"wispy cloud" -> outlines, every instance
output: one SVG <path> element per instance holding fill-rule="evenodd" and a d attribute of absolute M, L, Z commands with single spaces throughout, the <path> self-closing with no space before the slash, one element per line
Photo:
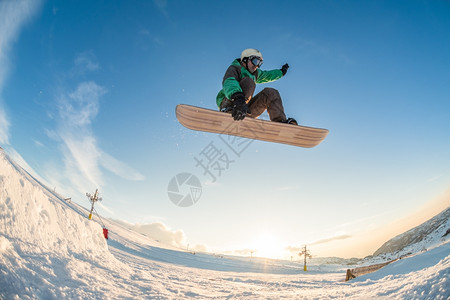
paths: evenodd
<path fill-rule="evenodd" d="M 100 65 L 97 58 L 92 50 L 90 51 L 85 51 L 80 53 L 76 55 L 74 62 L 74 65 L 73 72 L 75 75 L 84 74 L 88 72 L 91 72 L 96 71 L 100 69 Z"/>
<path fill-rule="evenodd" d="M 365 224 L 369 223 L 369 221 L 375 219 L 391 214 L 392 212 L 393 211 L 389 210 L 382 213 L 370 216 L 360 218 L 356 219 L 352 219 L 345 223 L 339 225 L 333 228 L 333 230 L 341 230 L 347 228 L 353 228 L 357 227 L 357 225 L 362 223 Z"/>
<path fill-rule="evenodd" d="M 312 246 L 329 243 L 335 241 L 337 241 L 347 239 L 352 237 L 353 236 L 344 232 L 337 232 L 336 234 L 330 237 L 323 238 L 318 240 L 307 243 L 306 243 L 308 246 Z M 293 246 L 289 246 L 285 248 L 286 251 L 292 254 L 297 254 L 302 251 L 303 251 L 303 247 Z"/>
<path fill-rule="evenodd" d="M 338 232 L 333 236 L 317 240 L 313 242 L 308 244 L 309 245 L 316 245 L 323 244 L 339 240 L 342 240 L 347 239 L 352 237 L 351 235 L 343 232 Z"/>
<path fill-rule="evenodd" d="M 302 252 L 302 247 L 292 246 L 288 246 L 284 249 L 289 253 L 294 254 L 298 254 L 298 253 Z"/>
<path fill-rule="evenodd" d="M 169 16 L 167 10 L 168 0 L 153 0 L 153 1 L 156 6 L 165 17 L 169 18 Z"/>
<path fill-rule="evenodd" d="M 172 20 L 168 11 L 169 0 L 153 0 L 153 3 L 170 24 L 174 26 L 176 25 L 173 20 Z"/>
<path fill-rule="evenodd" d="M 97 146 L 96 139 L 91 135 L 87 135 L 83 136 L 83 133 L 79 132 L 65 131 L 60 131 L 59 135 L 63 143 L 61 146 L 65 165 L 66 177 L 76 184 L 78 190 L 98 188 L 103 186 L 102 173 L 99 167 L 98 161 L 100 156 L 100 152 Z"/>
<path fill-rule="evenodd" d="M 438 175 L 430 178 L 425 181 L 428 183 L 430 183 L 438 180 L 443 177 L 442 173 L 441 175 Z"/>
<path fill-rule="evenodd" d="M 89 126 L 98 113 L 99 107 L 99 99 L 108 91 L 91 80 L 90 82 L 83 82 L 79 84 L 75 91 L 71 92 L 66 95 L 62 95 L 59 101 L 58 110 L 62 121 L 62 125 L 68 129 L 89 129 Z"/>
<path fill-rule="evenodd" d="M 172 230 L 162 223 L 160 222 L 156 222 L 148 224 L 133 224 L 123 221 L 118 220 L 114 220 L 125 227 L 137 232 L 145 235 L 164 244 L 169 245 L 180 248 L 186 246 L 186 238 L 184 232 L 181 230 Z"/>
<path fill-rule="evenodd" d="M 110 155 L 104 152 L 101 152 L 100 161 L 99 161 L 102 167 L 115 174 L 122 177 L 122 178 L 135 181 L 144 180 L 145 178 L 144 176 L 135 170 L 124 163 L 116 159 Z"/>
<path fill-rule="evenodd" d="M 45 147 L 43 143 L 37 140 L 33 139 L 32 140 L 36 146 L 40 148 L 44 148 Z"/>
<path fill-rule="evenodd" d="M 61 145 L 66 171 L 66 175 L 77 185 L 79 189 L 88 187 L 92 188 L 101 186 L 103 183 L 98 163 L 100 152 L 90 126 L 92 121 L 98 115 L 100 97 L 106 93 L 105 89 L 91 81 L 92 82 L 83 82 L 79 84 L 75 91 L 63 94 L 59 96 L 58 103 L 59 123 L 56 131 L 56 135 L 62 143 Z"/>
<path fill-rule="evenodd" d="M 139 36 L 141 37 L 143 41 L 150 41 L 155 44 L 160 45 L 160 46 L 165 44 L 164 43 L 162 39 L 160 37 L 153 34 L 147 29 L 141 29 L 139 32 Z M 141 48 L 145 48 L 143 43 L 141 43 L 140 46 Z"/>
<path fill-rule="evenodd" d="M 135 170 L 108 154 L 99 147 L 96 137 L 92 129 L 91 124 L 98 114 L 100 107 L 100 100 L 107 92 L 107 90 L 93 81 L 80 82 L 74 91 L 62 92 L 58 98 L 58 125 L 56 130 L 48 135 L 60 141 L 65 167 L 65 172 L 64 176 L 70 180 L 80 192 L 87 189 L 99 188 L 104 185 L 104 175 L 102 170 L 107 170 L 125 179 L 134 180 L 143 180 L 144 176 Z"/>
<path fill-rule="evenodd" d="M 4 108 L 2 108 L 2 104 L 0 99 L 0 144 L 9 144 L 9 128 L 10 124 L 5 113 Z"/>
<path fill-rule="evenodd" d="M 17 39 L 21 29 L 24 25 L 33 16 L 40 6 L 40 1 L 32 1 L 18 0 L 16 1 L 0 1 L 0 143 L 5 144 L 9 144 L 9 133 L 10 123 L 4 108 L 4 104 L 1 96 L 7 74 L 10 68 L 10 61 L 7 56 L 10 52 L 13 44 Z"/>

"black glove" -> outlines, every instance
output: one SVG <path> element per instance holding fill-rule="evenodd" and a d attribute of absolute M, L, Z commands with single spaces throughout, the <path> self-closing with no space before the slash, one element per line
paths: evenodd
<path fill-rule="evenodd" d="M 283 76 L 285 75 L 289 67 L 289 66 L 287 63 L 285 64 L 281 67 L 281 69 Z"/>
<path fill-rule="evenodd" d="M 242 92 L 238 92 L 234 94 L 233 94 L 231 98 L 232 102 L 232 115 L 235 121 L 236 120 L 242 120 L 244 119 L 246 115 L 250 113 L 250 111 L 246 103 L 244 94 Z"/>

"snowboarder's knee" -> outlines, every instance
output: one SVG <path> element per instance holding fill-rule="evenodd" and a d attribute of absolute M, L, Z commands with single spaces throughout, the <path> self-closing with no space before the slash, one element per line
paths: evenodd
<path fill-rule="evenodd" d="M 279 93 L 278 90 L 277 90 L 273 88 L 264 88 L 261 92 L 265 94 L 267 96 L 272 99 L 277 98 L 281 98 Z"/>

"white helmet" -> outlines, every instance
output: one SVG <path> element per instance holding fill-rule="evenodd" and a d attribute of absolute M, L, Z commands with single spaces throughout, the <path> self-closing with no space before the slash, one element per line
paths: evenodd
<path fill-rule="evenodd" d="M 256 49 L 249 48 L 242 51 L 241 56 L 241 61 L 243 61 L 245 57 L 246 58 L 250 57 L 255 56 L 263 60 L 263 57 L 260 51 Z"/>

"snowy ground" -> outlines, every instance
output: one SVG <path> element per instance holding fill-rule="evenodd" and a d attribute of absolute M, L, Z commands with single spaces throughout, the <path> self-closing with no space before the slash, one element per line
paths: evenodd
<path fill-rule="evenodd" d="M 313 265 L 304 273 L 302 264 L 282 261 L 233 257 L 199 253 L 194 254 L 162 245 L 147 237 L 129 230 L 111 221 L 103 220 L 111 233 L 108 242 L 103 238 L 101 225 L 88 220 L 86 211 L 78 205 L 64 201 L 62 197 L 43 187 L 4 154 L 0 148 L 0 299 L 136 299 L 151 298 L 160 299 L 209 298 L 266 299 L 322 299 L 337 298 L 364 299 L 377 298 L 424 299 L 448 299 L 450 295 L 450 243 L 439 245 L 428 251 L 393 263 L 377 272 L 360 277 L 344 283 L 346 265 Z"/>

